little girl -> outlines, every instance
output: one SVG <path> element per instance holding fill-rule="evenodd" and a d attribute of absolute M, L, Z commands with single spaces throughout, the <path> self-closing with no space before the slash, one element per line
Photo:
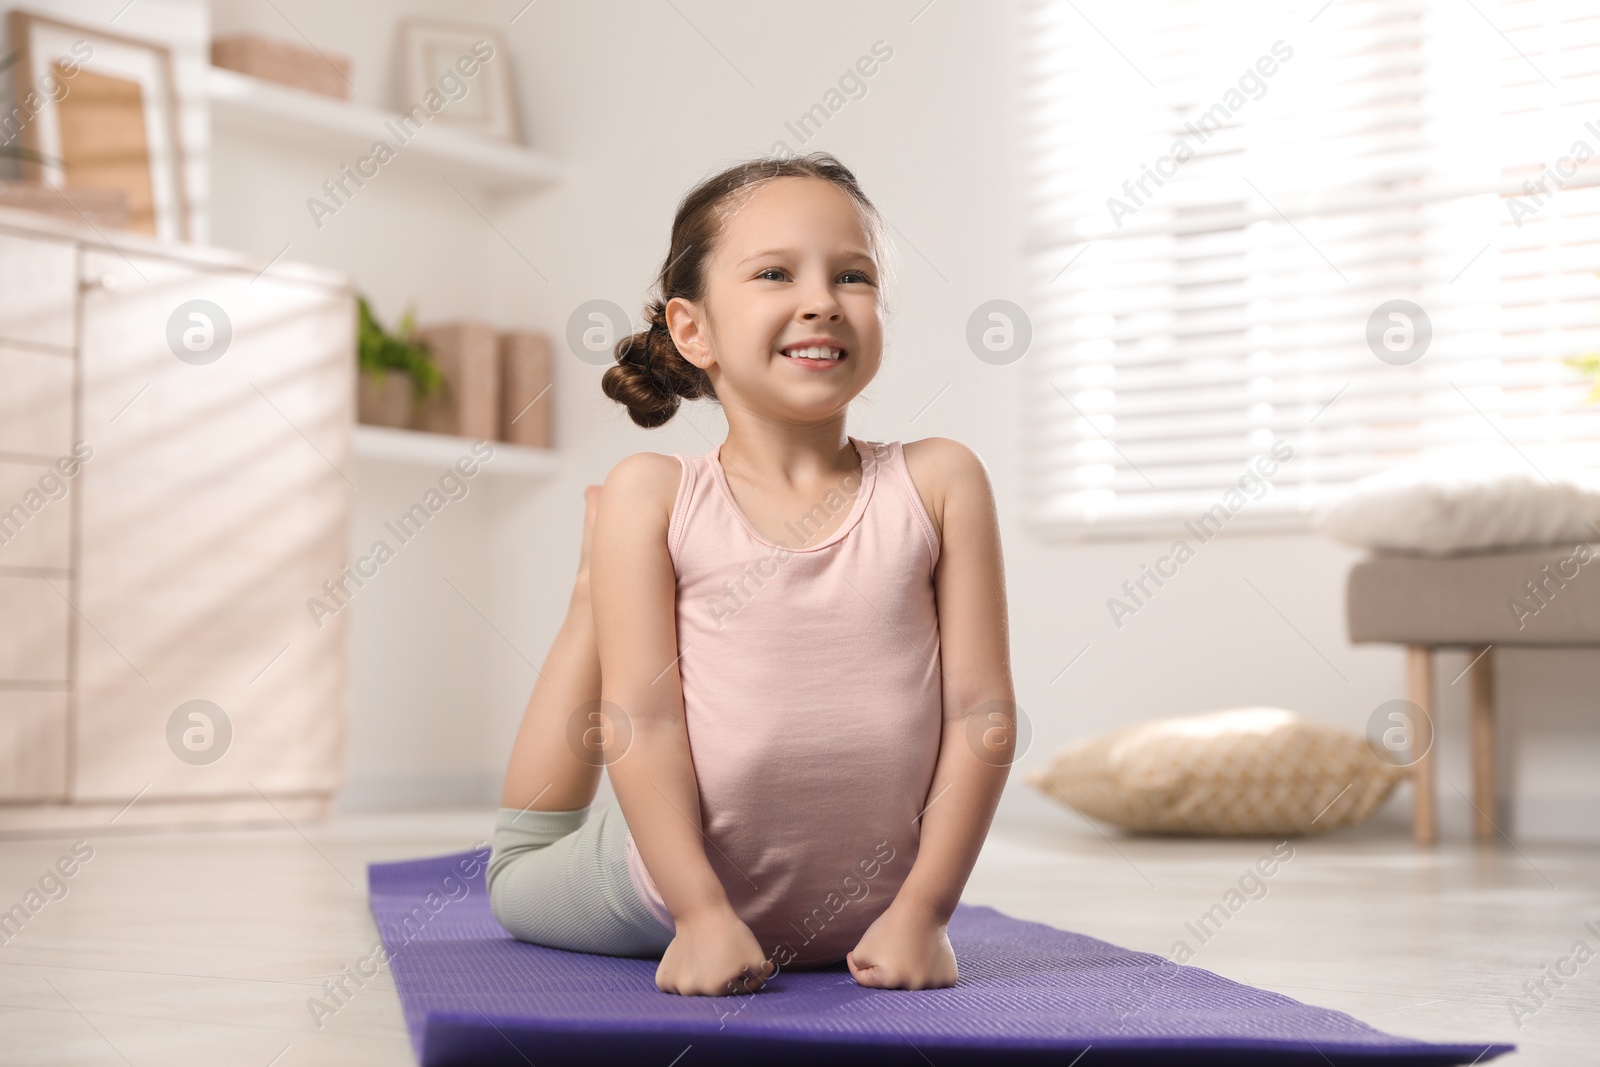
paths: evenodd
<path fill-rule="evenodd" d="M 620 342 L 601 386 L 642 427 L 666 423 L 684 398 L 714 397 L 728 418 L 727 440 L 704 455 L 640 453 L 618 462 L 600 488 L 589 486 L 579 573 L 566 620 L 550 650 L 515 742 L 497 820 L 487 884 L 495 917 L 514 937 L 554 948 L 660 959 L 655 983 L 662 992 L 712 996 L 757 990 L 783 966 L 813 968 L 845 962 L 859 985 L 911 989 L 953 986 L 959 973 L 946 928 L 985 838 L 1009 769 L 1015 723 L 1002 562 L 992 490 L 979 457 L 957 441 L 865 442 L 845 433 L 847 407 L 872 381 L 882 361 L 886 240 L 883 221 L 848 169 L 827 154 L 738 164 L 699 185 L 680 203 L 646 330 Z M 608 767 L 619 803 L 587 820 L 602 765 Z"/>

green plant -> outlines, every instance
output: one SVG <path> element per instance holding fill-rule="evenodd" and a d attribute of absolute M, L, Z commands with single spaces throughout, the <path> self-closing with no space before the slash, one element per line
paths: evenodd
<path fill-rule="evenodd" d="M 1593 402 L 1600 399 L 1600 354 L 1589 354 L 1579 357 L 1569 358 L 1563 361 L 1593 379 L 1593 386 L 1590 393 L 1585 399 L 1585 403 Z"/>
<path fill-rule="evenodd" d="M 374 315 L 365 297 L 358 295 L 358 363 L 360 368 L 378 378 L 391 371 L 409 375 L 415 383 L 420 396 L 429 396 L 442 385 L 442 375 L 432 360 L 429 345 L 414 337 L 414 311 L 409 306 L 392 334 L 384 329 Z"/>

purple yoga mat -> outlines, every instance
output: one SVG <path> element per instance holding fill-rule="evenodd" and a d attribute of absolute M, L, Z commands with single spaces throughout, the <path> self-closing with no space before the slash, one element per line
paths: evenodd
<path fill-rule="evenodd" d="M 1095 1067 L 1105 1064 L 1361 1064 L 1481 1064 L 1515 1047 L 1501 1044 L 1435 1044 L 1387 1034 L 1351 1017 L 1103 941 L 1006 916 L 991 907 L 960 904 L 948 928 L 962 974 L 952 988 L 916 991 L 874 989 L 857 986 L 844 964 L 816 971 L 780 972 L 753 996 L 687 997 L 661 993 L 654 986 L 655 960 L 618 958 L 547 948 L 513 940 L 492 917 L 483 881 L 489 849 L 369 867 L 370 897 L 415 1049 L 422 1067 L 617 1063 L 683 1067 L 871 1063 L 873 1067 L 1023 1064 Z"/>

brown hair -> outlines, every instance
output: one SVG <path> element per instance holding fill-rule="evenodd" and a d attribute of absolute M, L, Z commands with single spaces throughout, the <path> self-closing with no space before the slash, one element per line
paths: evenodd
<path fill-rule="evenodd" d="M 704 298 L 706 262 L 731 211 L 727 209 L 736 194 L 747 195 L 762 183 L 781 177 L 805 177 L 829 181 L 850 195 L 862 217 L 880 273 L 880 301 L 885 299 L 890 250 L 881 215 L 862 191 L 853 173 L 830 153 L 816 152 L 792 158 L 768 157 L 741 162 L 701 182 L 681 199 L 673 224 L 669 249 L 655 285 L 660 296 L 646 305 L 646 328 L 619 341 L 614 350 L 616 365 L 606 369 L 600 385 L 606 396 L 624 405 L 635 424 L 649 429 L 664 424 L 676 413 L 682 399 L 717 398 L 708 374 L 683 356 L 673 343 L 665 313 L 666 304 L 675 297 L 697 302 Z"/>

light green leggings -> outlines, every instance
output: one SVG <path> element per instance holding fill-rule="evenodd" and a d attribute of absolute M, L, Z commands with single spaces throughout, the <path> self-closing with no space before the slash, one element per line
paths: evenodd
<path fill-rule="evenodd" d="M 537 811 L 501 808 L 497 815 L 492 852 L 486 875 L 492 914 L 516 939 L 556 948 L 614 956 L 659 958 L 675 936 L 642 904 L 629 876 L 626 849 L 627 826 L 619 806 L 613 803 L 594 818 L 586 820 L 590 807 L 567 811 Z"/>

